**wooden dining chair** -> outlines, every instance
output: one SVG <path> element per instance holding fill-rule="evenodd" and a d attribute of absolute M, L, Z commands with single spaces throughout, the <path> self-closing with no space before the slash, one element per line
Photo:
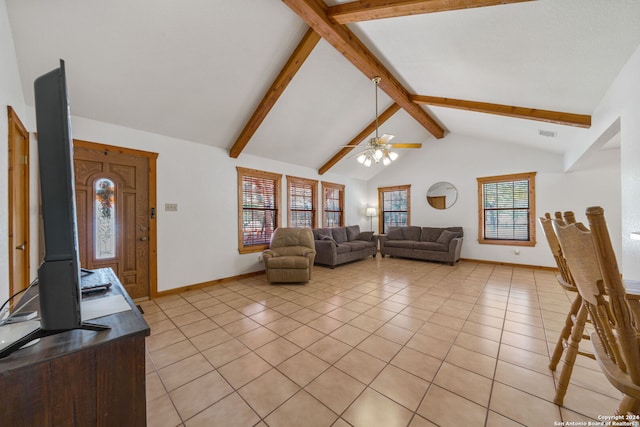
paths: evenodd
<path fill-rule="evenodd" d="M 626 292 L 620 275 L 604 217 L 604 210 L 599 207 L 589 207 L 586 212 L 590 229 L 579 223 L 561 225 L 553 222 L 553 227 L 583 303 L 578 315 L 586 318 L 586 311 L 592 320 L 594 332 L 590 335 L 596 359 L 606 378 L 624 395 L 618 409 L 618 414 L 637 413 L 640 406 L 640 349 L 638 339 L 638 332 L 634 326 L 632 317 L 626 297 Z M 577 323 L 572 332 L 566 360 L 574 346 L 577 335 Z"/>
<path fill-rule="evenodd" d="M 557 279 L 562 288 L 568 291 L 577 293 L 566 317 L 564 326 L 556 343 L 549 365 L 550 370 L 555 371 L 558 363 L 567 344 L 573 325 L 573 321 L 582 302 L 582 300 L 574 283 L 564 257 L 560 246 L 552 226 L 552 219 L 550 213 L 545 213 L 545 217 L 540 217 L 539 221 L 555 261 L 560 274 L 556 276 Z"/>
<path fill-rule="evenodd" d="M 640 344 L 637 326 L 630 310 L 627 292 L 623 283 L 610 238 L 604 215 L 604 210 L 600 207 L 592 207 L 587 209 L 586 213 L 591 231 L 597 259 L 601 272 L 605 290 L 608 296 L 611 312 L 615 321 L 613 341 L 607 341 L 608 335 L 602 336 L 595 332 L 591 334 L 596 358 L 603 372 L 612 385 L 622 392 L 624 396 L 618 409 L 618 414 L 632 413 L 637 414 L 640 408 Z"/>
<path fill-rule="evenodd" d="M 569 384 L 576 356 L 581 355 L 594 358 L 593 354 L 580 351 L 579 346 L 580 340 L 589 336 L 583 335 L 585 324 L 588 318 L 586 309 L 581 309 L 583 300 L 579 293 L 553 228 L 553 223 L 563 226 L 575 222 L 575 217 L 571 212 L 567 212 L 566 218 L 563 218 L 560 212 L 555 212 L 553 219 L 548 212 L 544 217 L 540 217 L 539 220 L 560 274 L 556 277 L 562 288 L 571 292 L 575 292 L 576 296 L 565 319 L 565 324 L 555 345 L 549 365 L 550 370 L 555 371 L 565 349 L 568 350 L 558 380 L 558 385 L 554 402 L 563 405 L 563 399 Z M 575 328 L 575 339 L 570 340 L 571 335 Z"/>

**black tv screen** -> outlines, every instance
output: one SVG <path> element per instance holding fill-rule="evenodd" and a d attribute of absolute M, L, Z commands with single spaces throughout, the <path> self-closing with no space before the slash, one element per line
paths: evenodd
<path fill-rule="evenodd" d="M 82 323 L 80 310 L 81 286 L 77 230 L 73 161 L 73 150 L 64 62 L 60 59 L 60 66 L 36 79 L 34 83 L 35 107 L 36 114 L 40 181 L 41 205 L 44 233 L 44 260 L 38 271 L 41 317 L 41 329 L 46 330 L 61 330 L 78 328 Z"/>

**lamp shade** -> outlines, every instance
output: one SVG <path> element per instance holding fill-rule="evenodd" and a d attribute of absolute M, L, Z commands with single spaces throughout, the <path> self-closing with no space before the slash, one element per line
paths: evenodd
<path fill-rule="evenodd" d="M 375 217 L 377 214 L 376 208 L 372 207 L 368 207 L 366 210 L 366 216 L 369 217 Z"/>

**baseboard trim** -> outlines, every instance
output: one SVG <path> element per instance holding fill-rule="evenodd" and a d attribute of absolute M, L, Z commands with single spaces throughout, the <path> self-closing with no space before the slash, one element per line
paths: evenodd
<path fill-rule="evenodd" d="M 486 260 L 482 260 L 466 258 L 460 258 L 460 260 L 465 261 L 486 264 L 505 266 L 514 267 L 527 268 L 539 270 L 550 271 L 558 271 L 557 267 L 540 266 L 534 265 L 523 264 L 503 262 Z"/>
<path fill-rule="evenodd" d="M 199 289 L 214 285 L 225 283 L 252 277 L 260 275 L 265 273 L 264 269 L 257 271 L 243 274 L 214 280 L 185 286 L 157 292 L 156 294 L 151 296 L 152 299 L 176 294 L 181 293 L 187 291 Z"/>

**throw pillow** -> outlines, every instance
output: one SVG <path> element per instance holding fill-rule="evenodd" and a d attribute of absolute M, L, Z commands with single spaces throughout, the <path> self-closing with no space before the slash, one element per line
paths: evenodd
<path fill-rule="evenodd" d="M 373 231 L 364 231 L 366 232 L 362 232 L 357 235 L 354 240 L 367 241 L 372 241 L 373 237 Z"/>
<path fill-rule="evenodd" d="M 457 237 L 458 233 L 447 230 L 444 230 L 441 234 L 436 241 L 438 243 L 442 243 L 448 245 L 453 238 Z"/>

